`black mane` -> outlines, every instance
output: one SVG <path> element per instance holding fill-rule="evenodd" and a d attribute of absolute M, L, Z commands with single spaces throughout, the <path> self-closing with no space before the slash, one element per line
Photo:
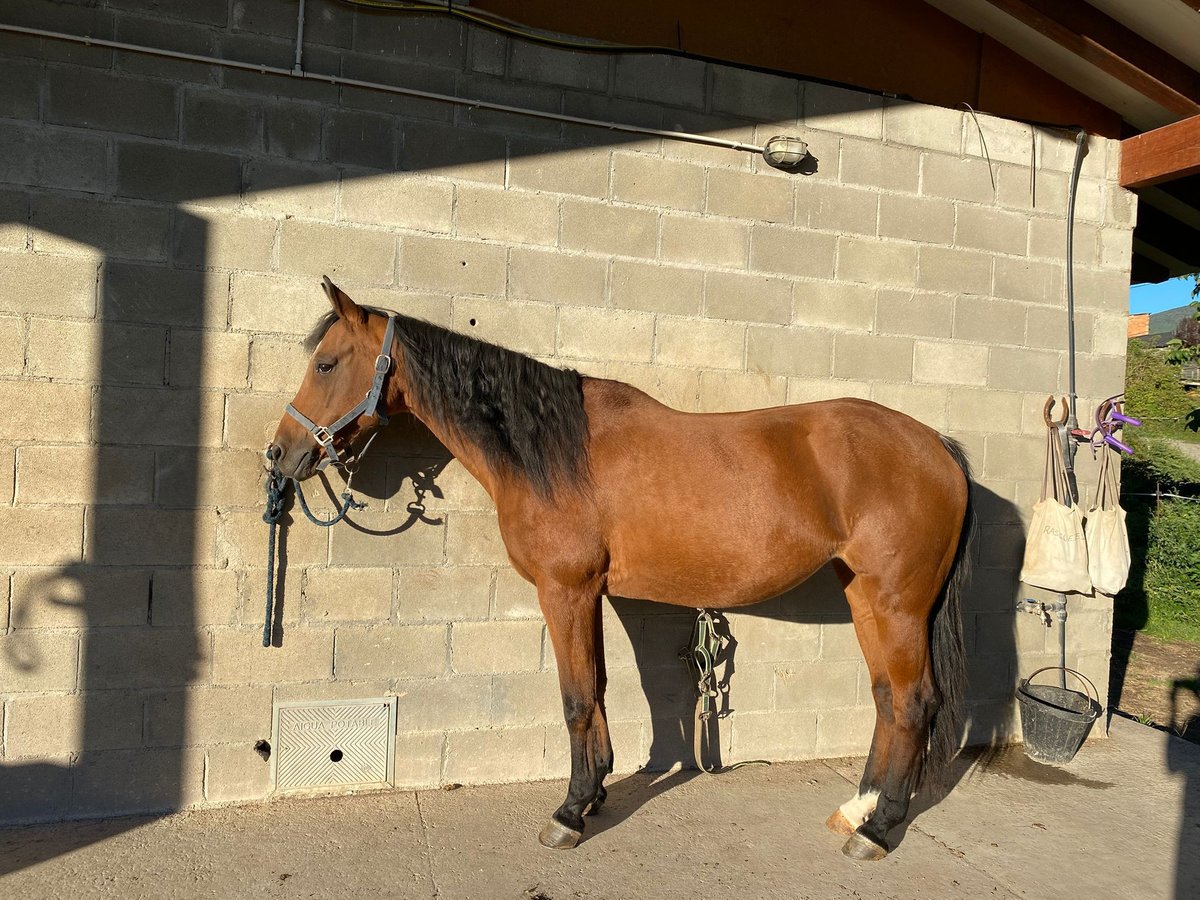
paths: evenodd
<path fill-rule="evenodd" d="M 361 304 L 360 308 L 374 315 L 396 315 L 396 338 L 403 348 L 404 377 L 416 403 L 444 426 L 452 428 L 479 447 L 489 463 L 522 474 L 541 495 L 548 496 L 556 485 L 575 485 L 587 478 L 587 417 L 583 407 L 582 377 L 577 371 L 554 368 L 516 352 L 444 329 L 432 323 Z M 338 317 L 332 310 L 324 315 L 303 343 L 311 354 Z"/>

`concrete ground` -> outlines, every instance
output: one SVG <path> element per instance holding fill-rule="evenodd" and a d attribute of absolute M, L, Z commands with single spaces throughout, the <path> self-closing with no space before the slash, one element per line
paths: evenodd
<path fill-rule="evenodd" d="M 969 767 L 950 796 L 892 836 L 895 852 L 880 864 L 853 863 L 840 854 L 841 839 L 824 829 L 823 819 L 853 791 L 861 760 L 752 766 L 710 779 L 691 772 L 623 778 L 611 786 L 609 801 L 577 850 L 553 853 L 538 846 L 535 833 L 565 793 L 561 782 L 299 800 L 181 813 L 164 817 L 0 829 L 0 898 L 496 898 L 500 900 L 579 900 L 583 898 L 959 898 L 1200 898 L 1200 748 L 1128 720 L 1115 719 L 1110 740 L 1089 743 L 1067 768 L 1034 764 L 1017 748 Z"/>

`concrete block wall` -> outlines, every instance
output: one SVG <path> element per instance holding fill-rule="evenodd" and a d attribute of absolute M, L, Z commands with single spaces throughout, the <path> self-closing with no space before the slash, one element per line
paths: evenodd
<path fill-rule="evenodd" d="M 420 426 L 396 421 L 355 483 L 371 506 L 330 533 L 299 522 L 287 530 L 278 647 L 260 648 L 265 549 L 259 453 L 302 376 L 301 338 L 325 307 L 318 279 L 328 273 L 352 294 L 589 374 L 627 380 L 677 408 L 709 412 L 859 395 L 898 408 L 964 442 L 974 459 L 981 530 L 966 613 L 974 739 L 1014 736 L 1014 680 L 1056 659 L 1054 634 L 1012 612 L 1025 523 L 1040 486 L 1045 395 L 1066 391 L 1063 275 L 1070 138 L 1002 120 L 902 102 L 679 58 L 574 56 L 428 15 L 395 17 L 310 2 L 304 62 L 311 70 L 758 143 L 778 132 L 802 135 L 818 163 L 812 176 L 786 175 L 743 153 L 36 38 L 0 37 L 0 257 L 0 822 L 250 801 L 269 794 L 269 770 L 252 746 L 269 735 L 272 701 L 398 695 L 397 787 L 559 777 L 570 767 L 551 650 L 532 589 L 509 570 L 488 497 Z M 841 591 L 826 571 L 796 592 L 729 617 L 737 648 L 721 737 L 724 759 L 821 757 L 866 752 L 873 718 L 869 687 Z M 605 607 L 609 713 L 619 772 L 689 759 L 692 689 L 676 654 L 691 630 L 687 611 L 618 599 Z M 159 5 L 0 2 L 1 21 L 291 67 L 294 4 L 238 1 Z M 1116 144 L 1092 138 L 1081 181 L 1075 247 L 1081 410 L 1122 389 L 1133 197 L 1116 186 Z M 1069 659 L 1105 690 L 1111 620 L 1107 599 L 1072 598 Z M 1082 456 L 1080 482 L 1090 490 L 1094 475 Z"/>

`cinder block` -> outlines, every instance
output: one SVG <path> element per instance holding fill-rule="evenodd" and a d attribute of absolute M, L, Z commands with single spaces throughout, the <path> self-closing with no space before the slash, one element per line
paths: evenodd
<path fill-rule="evenodd" d="M 913 369 L 914 341 L 905 338 L 847 333 L 835 335 L 833 374 L 838 377 L 897 382 L 908 382 L 912 380 Z"/>
<path fill-rule="evenodd" d="M 288 399 L 288 393 L 279 394 L 231 394 L 228 401 L 225 442 L 231 448 L 261 451 L 273 436 L 280 420 L 284 414 L 284 407 Z M 298 372 L 294 383 L 299 386 L 300 376 Z"/>
<path fill-rule="evenodd" d="M 6 118 L 35 120 L 39 119 L 40 93 L 40 84 L 43 68 L 36 62 L 22 62 L 10 57 L 6 62 L 6 80 L 0 88 L 0 114 Z"/>
<path fill-rule="evenodd" d="M 127 141 L 117 143 L 117 191 L 120 196 L 164 202 L 203 201 L 204 205 L 233 206 L 238 205 L 242 178 L 242 166 L 239 156 L 210 151 L 181 148 L 171 144 L 158 144 Z"/>
<path fill-rule="evenodd" d="M 0 508 L 0 530 L 8 535 L 0 552 L 0 564 L 23 565 L 56 565 L 81 562 L 83 550 L 83 509 L 79 507 L 34 507 L 30 508 Z"/>
<path fill-rule="evenodd" d="M 704 171 L 700 167 L 687 163 L 644 154 L 616 152 L 612 158 L 613 198 L 619 201 L 672 209 L 699 212 L 704 208 L 705 188 Z"/>
<path fill-rule="evenodd" d="M 234 330 L 305 335 L 329 307 L 328 301 L 320 289 L 320 277 L 288 278 L 264 275 L 236 273 L 232 280 L 232 302 L 230 306 L 230 325 Z"/>
<path fill-rule="evenodd" d="M 738 713 L 734 718 L 731 738 L 733 760 L 764 758 L 771 760 L 815 758 L 817 743 L 816 727 L 818 714 L 813 710 L 789 710 L 782 711 Z"/>
<path fill-rule="evenodd" d="M 11 376 L 20 375 L 23 368 L 26 354 L 27 332 L 25 320 L 17 317 L 2 316 L 0 320 L 0 375 Z"/>
<path fill-rule="evenodd" d="M 731 614 L 730 619 L 730 628 L 738 642 L 738 660 L 747 664 L 756 663 L 783 662 L 791 663 L 804 660 L 814 660 L 818 657 L 820 648 L 820 626 L 816 623 L 762 617 L 749 614 Z"/>
<path fill-rule="evenodd" d="M 610 255 L 652 258 L 656 253 L 659 212 L 654 210 L 569 199 L 562 203 L 562 246 L 567 249 Z"/>
<path fill-rule="evenodd" d="M 1045 437 L 1039 436 L 1012 434 L 989 434 L 986 443 L 986 455 L 983 469 L 989 477 L 1010 478 L 1026 478 L 1037 475 L 1044 467 Z"/>
<path fill-rule="evenodd" d="M 902 144 L 959 155 L 962 148 L 962 135 L 965 112 L 933 105 L 886 98 L 884 105 L 884 138 L 889 142 Z M 967 127 L 974 128 L 973 121 Z"/>
<path fill-rule="evenodd" d="M 823 758 L 836 756 L 861 755 L 869 748 L 875 723 L 876 714 L 873 707 L 847 708 L 823 710 L 817 712 L 817 733 L 814 754 Z"/>
<path fill-rule="evenodd" d="M 172 257 L 176 265 L 183 267 L 241 269 L 267 271 L 271 269 L 278 223 L 275 219 L 209 214 L 205 219 L 203 211 L 197 210 L 191 215 L 177 217 L 172 236 Z"/>
<path fill-rule="evenodd" d="M 869 286 L 831 282 L 796 282 L 794 318 L 798 324 L 836 329 L 871 331 L 874 327 L 876 302 L 874 289 Z"/>
<path fill-rule="evenodd" d="M 790 280 L 757 275 L 723 272 L 709 272 L 705 281 L 705 315 L 710 318 L 783 324 L 788 324 L 792 318 L 792 284 Z"/>
<path fill-rule="evenodd" d="M 683 217 L 664 214 L 662 220 L 661 256 L 664 260 L 701 265 L 706 267 L 719 266 L 744 269 L 748 260 L 749 228 L 748 224 L 727 220 Z"/>
<path fill-rule="evenodd" d="M 72 767 L 72 814 L 90 818 L 181 809 L 203 801 L 204 755 L 202 751 L 192 750 L 140 748 L 86 753 L 76 759 Z M 131 771 L 139 772 L 137 779 L 128 777 Z"/>
<path fill-rule="evenodd" d="M 359 223 L 391 226 L 443 234 L 450 233 L 454 206 L 454 189 L 451 182 L 394 174 L 380 177 L 347 179 L 342 182 L 340 215 L 343 220 Z"/>
<path fill-rule="evenodd" d="M 796 229 L 785 227 L 756 224 L 752 227 L 749 263 L 751 270 L 802 276 L 825 278 L 833 278 L 836 253 L 836 236 L 805 229 Z"/>
<path fill-rule="evenodd" d="M 799 662 L 774 665 L 775 709 L 780 710 L 811 710 L 855 706 L 857 701 L 858 672 L 862 665 L 858 660 L 848 659 L 835 661 L 823 659 L 819 662 Z"/>
<path fill-rule="evenodd" d="M 247 334 L 213 331 L 185 330 L 176 328 L 171 330 L 168 382 L 172 387 L 246 389 L 251 342 Z M 255 385 L 257 390 L 281 390 L 278 385 L 259 387 Z M 292 370 L 293 379 L 297 377 L 300 368 Z M 296 380 L 288 389 L 293 389 L 299 384 Z"/>
<path fill-rule="evenodd" d="M 899 290 L 881 289 L 877 293 L 876 316 L 876 326 L 879 333 L 934 337 L 950 337 L 953 329 L 954 301 L 951 297 L 934 294 Z"/>
<path fill-rule="evenodd" d="M 460 78 L 458 91 L 474 98 L 495 103 L 557 113 L 562 107 L 562 89 L 558 86 L 519 84 L 512 81 L 480 76 L 467 75 Z M 562 125 L 556 121 L 524 116 L 478 107 L 456 110 L 459 121 L 472 128 L 485 128 L 512 133 L 522 139 L 541 138 L 556 140 L 562 136 Z"/>
<path fill-rule="evenodd" d="M 705 63 L 696 60 L 656 54 L 623 54 L 616 58 L 614 91 L 617 95 L 635 99 L 660 102 L 669 105 L 700 109 L 704 106 L 705 90 Z"/>
<path fill-rule="evenodd" d="M 418 522 L 401 533 L 385 537 L 381 536 L 399 524 L 396 512 L 367 509 L 354 515 L 355 521 L 369 531 L 363 532 L 352 529 L 333 529 L 331 540 L 330 563 L 339 566 L 360 566 L 375 567 L 387 565 L 441 565 L 443 561 L 446 526 Z"/>
<path fill-rule="evenodd" d="M 556 144 L 514 141 L 508 163 L 508 186 L 520 189 L 587 196 L 603 199 L 608 196 L 610 151 L 605 147 L 586 147 L 565 149 Z"/>
<path fill-rule="evenodd" d="M 441 676 L 447 671 L 449 628 L 444 625 L 405 625 L 370 628 L 344 627 L 338 629 L 336 642 L 334 673 L 339 680 L 383 678 Z"/>
<path fill-rule="evenodd" d="M 323 158 L 333 163 L 373 168 L 391 171 L 396 162 L 398 142 L 394 117 L 350 109 L 334 109 L 326 112 Z"/>
<path fill-rule="evenodd" d="M 470 676 L 455 675 L 433 679 L 402 679 L 396 682 L 395 692 L 398 697 L 398 732 L 435 732 L 479 728 L 486 725 L 491 707 L 492 676 Z"/>
<path fill-rule="evenodd" d="M 883 98 L 877 95 L 811 82 L 805 82 L 802 105 L 804 126 L 808 128 L 852 135 L 870 139 L 881 139 L 883 132 Z"/>
<path fill-rule="evenodd" d="M 1063 353 L 1058 352 L 999 347 L 992 347 L 990 353 L 988 376 L 988 386 L 997 389 L 1039 392 L 1055 391 L 1059 384 L 1059 371 Z"/>
<path fill-rule="evenodd" d="M 831 336 L 824 331 L 812 329 L 751 327 L 747 337 L 747 371 L 781 375 L 803 375 L 826 376 L 830 375 L 833 344 Z"/>
<path fill-rule="evenodd" d="M 262 522 L 261 510 L 221 509 L 217 514 L 215 550 L 211 562 L 236 568 L 258 569 L 265 565 L 265 550 L 268 527 Z M 324 564 L 328 561 L 327 545 L 329 536 L 326 530 L 300 526 L 286 528 L 284 553 L 290 566 Z M 183 564 L 192 564 L 191 559 Z"/>
<path fill-rule="evenodd" d="M 1065 303 L 1063 307 L 1026 307 L 1025 346 L 1066 351 L 1068 341 Z M 1076 310 L 1075 316 L 1075 338 L 1077 351 L 1089 355 L 1093 350 L 1093 338 L 1094 318 L 1093 314 Z M 1120 334 L 1113 337 L 1119 339 L 1119 344 L 1113 345 L 1110 352 L 1123 353 L 1127 342 L 1126 333 L 1127 319 L 1122 317 Z"/>
<path fill-rule="evenodd" d="M 127 688 L 145 688 L 187 685 L 192 682 L 205 680 L 212 661 L 209 633 L 182 628 L 150 628 L 147 624 L 142 626 L 98 629 L 88 635 L 81 677 L 88 689 Z"/>
<path fill-rule="evenodd" d="M 321 156 L 322 126 L 323 117 L 321 107 L 284 101 L 276 103 L 267 102 L 265 106 L 264 143 L 266 153 L 291 160 L 316 160 Z"/>
<path fill-rule="evenodd" d="M 403 622 L 425 622 L 479 620 L 487 618 L 490 606 L 491 588 L 494 571 L 491 567 L 471 566 L 432 568 L 407 568 L 400 571 L 398 589 L 398 619 Z"/>
<path fill-rule="evenodd" d="M 333 221 L 336 212 L 339 174 L 337 169 L 330 166 L 305 164 L 264 159 L 254 159 L 246 164 L 244 195 L 246 204 L 250 209 L 261 214 L 317 218 Z M 347 181 L 347 185 L 355 183 L 353 179 Z"/>
<path fill-rule="evenodd" d="M 877 383 L 872 386 L 871 399 L 882 405 L 902 412 L 938 431 L 945 431 L 947 426 L 947 411 L 948 397 L 952 390 L 942 385 L 903 384 L 891 383 Z"/>
<path fill-rule="evenodd" d="M 0 635 L 0 676 L 3 680 L 6 693 L 57 691 L 75 691 L 78 684 L 79 634 L 73 631 L 13 630 Z"/>
<path fill-rule="evenodd" d="M 821 625 L 821 642 L 820 659 L 833 661 L 847 660 L 862 661 L 863 656 L 853 624 L 843 619 L 825 618 Z"/>
<path fill-rule="evenodd" d="M 455 622 L 452 627 L 451 642 L 453 671 L 463 674 L 477 674 L 536 671 L 542 667 L 542 642 L 543 626 L 540 621 Z"/>
<path fill-rule="evenodd" d="M 333 658 L 334 636 L 330 629 L 295 626 L 286 629 L 281 646 L 261 647 L 261 626 L 240 629 L 215 629 L 212 634 L 212 682 L 217 685 L 226 684 L 254 685 L 327 680 L 333 676 Z"/>
<path fill-rule="evenodd" d="M 505 286 L 506 254 L 504 248 L 489 244 L 410 236 L 401 239 L 400 281 L 407 286 L 423 289 L 503 296 Z"/>
<path fill-rule="evenodd" d="M 213 746 L 206 748 L 205 789 L 205 798 L 211 802 L 248 801 L 266 797 L 271 789 L 269 761 L 263 759 L 255 752 L 253 742 L 230 746 Z"/>
<path fill-rule="evenodd" d="M 964 118 L 963 153 L 970 156 L 985 157 L 984 148 L 986 144 L 986 156 L 995 162 L 1006 162 L 1022 166 L 1027 174 L 1035 151 L 1034 144 L 1035 126 L 990 115 L 977 111 L 972 118 Z"/>
<path fill-rule="evenodd" d="M 1101 266 L 1124 269 L 1130 265 L 1132 249 L 1132 231 L 1122 228 L 1104 228 L 1099 231 L 1099 262 Z"/>
<path fill-rule="evenodd" d="M 400 169 L 408 171 L 419 171 L 429 174 L 443 173 L 460 180 L 488 182 L 499 185 L 505 184 L 507 140 L 504 135 L 477 129 L 472 131 L 472 140 L 463 142 L 461 129 L 454 126 L 408 122 L 404 124 L 402 146 L 400 156 Z M 538 149 L 527 148 L 525 152 L 533 154 L 549 149 L 554 145 L 544 145 Z M 530 175 L 533 180 L 538 180 L 536 176 Z"/>
<path fill-rule="evenodd" d="M 428 789 L 440 784 L 445 741 L 444 735 L 437 733 L 403 732 L 396 736 L 396 750 L 394 774 L 394 785 L 397 789 L 406 790 Z"/>
<path fill-rule="evenodd" d="M 519 40 L 512 43 L 512 51 L 509 63 L 509 75 L 513 78 L 558 86 L 570 86 L 585 90 L 604 91 L 608 88 L 609 58 L 602 54 L 584 54 Z"/>
<path fill-rule="evenodd" d="M 503 783 L 528 779 L 531 773 L 541 774 L 545 749 L 545 730 L 540 727 L 456 732 L 451 732 L 446 738 L 444 777 L 445 781 L 472 784 Z"/>
<path fill-rule="evenodd" d="M 145 746 L 173 747 L 212 744 L 244 743 L 251 748 L 256 739 L 270 736 L 273 688 L 269 685 L 253 685 L 150 692 L 145 699 Z"/>
<path fill-rule="evenodd" d="M 49 123 L 160 138 L 174 138 L 177 132 L 176 92 L 173 85 L 139 78 L 129 78 L 82 68 L 50 66 L 46 74 L 48 89 L 45 119 Z"/>
<path fill-rule="evenodd" d="M 1127 342 L 1126 332 L 1127 316 L 1096 315 L 1092 324 L 1092 332 L 1093 336 L 1090 349 L 1094 349 L 1098 353 L 1113 356 L 1117 356 L 1125 353 Z"/>
<path fill-rule="evenodd" d="M 687 269 L 615 259 L 612 264 L 611 287 L 613 306 L 678 315 L 698 315 L 703 294 L 703 271 L 699 269 Z"/>
<path fill-rule="evenodd" d="M 31 218 L 30 205 L 30 195 L 17 191 L 0 190 L 0 250 L 25 251 L 30 240 L 29 222 Z M 92 252 L 92 247 L 86 247 L 87 252 Z M 43 234 L 38 232 L 39 238 Z"/>
<path fill-rule="evenodd" d="M 914 368 L 913 373 L 914 381 L 935 384 L 957 384 L 986 385 L 988 362 L 988 346 L 971 343 L 959 343 L 918 341 L 915 345 Z"/>
<path fill-rule="evenodd" d="M 955 205 L 950 202 L 927 197 L 916 197 L 894 194 L 882 194 L 879 199 L 879 235 L 883 237 L 937 244 L 950 244 L 954 238 L 955 228 Z"/>
<path fill-rule="evenodd" d="M 1065 258 L 1066 238 L 1066 220 L 1060 216 L 1052 217 L 1035 217 L 1029 220 L 1028 251 L 1029 256 L 1060 260 Z M 1074 259 L 1077 265 L 1095 265 L 1099 258 L 1098 244 L 1101 229 L 1094 225 L 1082 222 L 1076 222 L 1073 229 L 1073 249 Z"/>
<path fill-rule="evenodd" d="M 862 399 L 870 399 L 872 386 L 866 382 L 842 379 L 832 379 L 827 376 L 823 378 L 812 378 L 792 377 L 788 378 L 788 402 L 796 404 L 851 397 Z"/>
<path fill-rule="evenodd" d="M 922 195 L 990 204 L 994 201 L 995 195 L 987 160 L 976 157 L 962 157 L 930 153 L 922 155 L 921 178 L 921 191 Z"/>
<path fill-rule="evenodd" d="M 257 99 L 239 97 L 209 90 L 188 90 L 184 92 L 182 117 L 183 141 L 190 146 L 209 146 L 223 149 L 259 152 L 263 145 L 263 106 Z"/>
<path fill-rule="evenodd" d="M 601 258 L 522 248 L 512 248 L 507 286 L 511 299 L 532 300 L 557 304 L 569 304 L 602 307 L 605 303 L 606 261 Z"/>
<path fill-rule="evenodd" d="M 722 369 L 741 369 L 745 355 L 746 329 L 742 324 L 704 320 L 678 319 L 661 317 L 658 321 L 656 336 L 656 360 L 660 365 L 689 366 Z"/>
<path fill-rule="evenodd" d="M 120 262 L 114 262 L 103 265 L 101 290 L 102 318 L 111 321 L 124 321 L 136 324 L 161 324 L 170 325 L 224 327 L 227 315 L 229 280 L 228 275 L 190 271 Z"/>
<path fill-rule="evenodd" d="M 968 204 L 959 203 L 957 211 L 957 222 L 955 234 L 955 245 L 1014 255 L 1025 255 L 1029 239 L 1029 220 L 1024 214 Z"/>
<path fill-rule="evenodd" d="M 327 275 L 336 280 L 344 277 L 379 283 L 392 283 L 394 278 L 396 250 L 396 238 L 390 233 L 366 229 L 289 220 L 282 223 L 278 264 L 285 270 L 317 276 Z M 406 238 L 405 245 L 405 264 L 409 278 L 413 276 L 414 257 L 419 256 Z M 453 266 L 466 268 L 462 261 L 454 259 Z"/>
<path fill-rule="evenodd" d="M 153 598 L 149 608 L 151 624 L 155 626 L 180 627 L 235 624 L 238 618 L 239 600 L 236 571 L 226 569 L 157 569 L 153 574 Z M 297 584 L 301 581 L 297 572 L 293 577 Z"/>
<path fill-rule="evenodd" d="M 920 247 L 917 286 L 923 290 L 969 294 L 987 295 L 991 292 L 993 256 L 988 253 L 926 245 Z"/>
<path fill-rule="evenodd" d="M 616 360 L 649 362 L 653 358 L 655 323 L 654 317 L 645 313 L 583 308 L 562 308 L 559 314 L 558 351 L 561 355 L 582 359 Z"/>
<path fill-rule="evenodd" d="M 26 363 L 27 374 L 60 380 L 163 385 L 166 368 L 166 331 L 163 327 L 123 325 L 112 323 L 101 326 L 96 323 L 35 318 L 30 321 Z"/>
<path fill-rule="evenodd" d="M 51 756 L 67 753 L 139 747 L 142 742 L 142 699 L 139 693 L 111 691 L 89 691 L 82 694 L 50 694 L 14 697 L 9 701 L 5 720 L 7 757 Z M 84 734 L 85 715 L 87 730 Z"/>
<path fill-rule="evenodd" d="M 730 118 L 725 115 L 711 115 L 679 109 L 663 108 L 663 127 L 670 130 L 696 133 L 723 140 L 746 143 L 754 143 L 756 137 L 754 124 L 744 119 Z M 661 142 L 661 153 L 668 158 L 683 160 L 710 168 L 724 168 L 750 171 L 752 166 L 750 153 L 720 147 L 684 141 L 665 140 Z M 656 141 L 642 143 L 640 149 L 656 153 L 659 145 Z"/>
<path fill-rule="evenodd" d="M 921 154 L 915 149 L 870 141 L 842 139 L 839 180 L 844 184 L 861 185 L 897 191 L 916 193 L 918 189 Z"/>
<path fill-rule="evenodd" d="M 1020 304 L 989 298 L 959 297 L 956 302 L 954 316 L 954 338 L 963 341 L 968 341 L 980 346 L 991 344 L 1005 344 L 1022 345 L 1025 341 L 1025 315 L 1027 308 Z"/>
<path fill-rule="evenodd" d="M 790 223 L 793 219 L 793 199 L 790 181 L 731 170 L 714 168 L 709 171 L 708 187 L 706 208 L 708 213 L 758 221 Z"/>
<path fill-rule="evenodd" d="M 802 83 L 797 78 L 774 75 L 721 65 L 712 67 L 712 109 L 740 116 L 794 125 L 800 114 L 800 87 Z"/>
<path fill-rule="evenodd" d="M 539 303 L 503 303 L 481 298 L 455 298 L 452 325 L 455 331 L 523 353 L 550 356 L 554 353 L 557 317 L 555 307 Z"/>
<path fill-rule="evenodd" d="M 454 214 L 456 236 L 461 238 L 493 240 L 515 243 L 553 246 L 558 242 L 559 222 L 559 199 L 552 195 L 459 183 L 454 186 L 455 197 Z"/>
<path fill-rule="evenodd" d="M 449 516 L 446 532 L 446 560 L 451 565 L 495 565 L 502 566 L 508 564 L 508 555 L 501 537 L 496 517 L 492 512 L 455 512 Z"/>
<path fill-rule="evenodd" d="M 493 678 L 492 707 L 489 718 L 489 725 L 503 727 L 559 724 L 563 719 L 563 702 L 557 677 L 553 672 L 535 672 L 498 675 Z"/>
<path fill-rule="evenodd" d="M 811 180 L 796 184 L 796 226 L 811 228 L 842 234 L 876 235 L 881 195 L 873 190 L 864 190 L 836 184 L 826 184 Z"/>
<path fill-rule="evenodd" d="M 95 257 L 123 258 L 159 261 L 166 259 L 169 231 L 170 209 L 144 205 L 106 202 L 99 198 L 91 198 L 87 204 L 80 204 L 76 199 L 40 192 L 31 199 L 30 222 L 33 226 L 33 248 L 40 253 L 46 252 Z M 21 243 L 12 249 L 24 249 L 23 233 Z"/>
<path fill-rule="evenodd" d="M 917 244 L 871 240 L 843 236 L 839 241 L 839 252 L 837 270 L 838 280 L 904 287 L 915 287 L 917 280 Z"/>
<path fill-rule="evenodd" d="M 303 593 L 304 597 L 303 615 L 311 623 L 353 621 L 385 622 L 390 618 L 392 606 L 392 591 L 393 573 L 391 569 L 345 568 L 330 568 L 321 567 L 308 570 Z"/>
<path fill-rule="evenodd" d="M 97 263 L 89 259 L 22 253 L 0 253 L 0 290 L 5 298 L 5 311 L 18 314 L 52 313 L 65 316 L 92 317 L 96 310 L 96 281 Z"/>
<path fill-rule="evenodd" d="M 787 382 L 785 377 L 751 373 L 706 371 L 701 373 L 699 412 L 720 412 L 762 408 L 782 405 L 786 402 Z"/>
<path fill-rule="evenodd" d="M 1075 287 L 1077 303 L 1080 308 L 1097 310 L 1109 314 L 1124 314 L 1127 308 L 1126 290 L 1123 286 L 1128 279 L 1123 271 L 1081 268 L 1075 272 Z M 1061 307 L 1062 295 L 1054 302 Z"/>
<path fill-rule="evenodd" d="M 182 392 L 159 388 L 128 387 L 115 385 L 106 389 L 100 397 L 97 436 L 102 443 L 146 443 L 171 446 L 215 446 L 220 443 L 225 396 L 214 392 Z"/>
<path fill-rule="evenodd" d="M 73 574 L 58 569 L 19 568 L 12 578 L 12 601 L 11 628 L 28 629 L 57 628 L 100 628 L 111 625 L 137 625 L 145 623 L 148 608 L 150 579 L 149 572 L 95 567 Z"/>
<path fill-rule="evenodd" d="M 7 440 L 30 441 L 81 442 L 90 440 L 91 390 L 89 386 L 46 382 L 34 382 L 0 381 L 0 438 Z M 47 409 L 55 409 L 55 422 L 48 428 L 44 414 Z"/>
<path fill-rule="evenodd" d="M 108 141 L 105 137 L 50 128 L 34 130 L 7 125 L 5 131 L 0 137 L 0 180 L 6 183 L 36 185 L 39 189 L 54 188 L 102 193 L 110 192 Z"/>

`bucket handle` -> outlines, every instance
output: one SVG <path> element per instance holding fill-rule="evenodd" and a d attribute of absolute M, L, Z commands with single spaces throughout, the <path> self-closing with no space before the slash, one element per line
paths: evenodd
<path fill-rule="evenodd" d="M 1062 671 L 1071 674 L 1084 684 L 1089 692 L 1087 695 L 1088 699 L 1093 702 L 1099 707 L 1099 694 L 1093 683 L 1085 676 L 1081 673 L 1071 668 L 1059 666 L 1049 666 L 1038 669 L 1024 680 L 1024 684 L 1030 684 L 1036 676 L 1045 671 Z"/>

